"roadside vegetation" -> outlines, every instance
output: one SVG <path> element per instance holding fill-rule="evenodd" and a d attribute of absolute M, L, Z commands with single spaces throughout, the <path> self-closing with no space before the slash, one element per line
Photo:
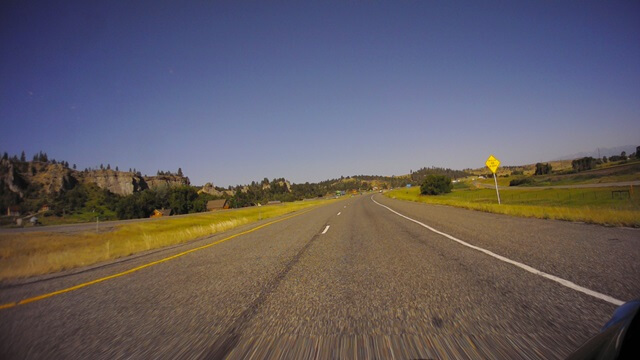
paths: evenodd
<path fill-rule="evenodd" d="M 199 213 L 207 211 L 207 201 L 225 199 L 229 208 L 242 208 L 276 201 L 288 202 L 333 196 L 337 193 L 353 193 L 404 186 L 432 172 L 463 173 L 455 170 L 434 168 L 417 170 L 413 175 L 391 176 L 368 175 L 344 176 L 315 183 L 292 184 L 283 178 L 256 180 L 249 184 L 224 187 L 213 186 L 210 182 L 203 187 L 191 185 L 179 167 L 177 172 L 157 170 L 156 177 L 174 182 L 170 185 L 149 185 L 153 180 L 136 169 L 120 170 L 118 166 L 104 165 L 94 168 L 78 169 L 76 165 L 54 159 L 42 151 L 34 155 L 29 162 L 24 151 L 19 155 L 10 156 L 5 152 L 0 159 L 0 227 L 17 227 L 18 218 L 23 219 L 23 226 L 35 215 L 41 225 L 53 225 L 101 221 L 147 218 L 157 209 L 171 209 L 171 215 Z M 126 195 L 119 195 L 99 186 L 93 179 L 110 177 L 113 183 L 123 179 L 125 184 L 135 184 L 133 192 Z"/>
<path fill-rule="evenodd" d="M 487 168 L 474 170 L 468 169 L 465 172 L 471 175 L 450 183 L 449 176 L 435 175 L 423 176 L 420 188 L 400 188 L 385 194 L 390 197 L 404 200 L 460 207 L 469 209 L 517 216 L 576 221 L 612 226 L 640 227 L 640 188 L 631 186 L 619 186 L 583 188 L 553 188 L 553 186 L 561 186 L 587 184 L 606 184 L 640 180 L 640 146 L 635 153 L 628 155 L 624 152 L 617 156 L 599 158 L 587 157 L 564 161 L 542 163 L 526 166 L 506 166 L 498 169 L 497 180 L 500 189 L 501 205 L 498 204 L 492 175 Z"/>
<path fill-rule="evenodd" d="M 450 178 L 446 176 L 442 175 L 430 175 L 425 178 L 420 187 L 420 195 L 436 195 L 448 193 L 452 191 L 453 186 Z"/>
<path fill-rule="evenodd" d="M 122 257 L 141 252 L 181 243 L 235 228 L 250 223 L 306 209 L 337 200 L 313 200 L 231 210 L 225 210 L 178 217 L 171 217 L 148 221 L 119 225 L 113 231 L 101 233 L 90 231 L 79 233 L 48 232 L 0 233 L 0 280 L 12 279 L 56 272 L 97 263 Z"/>
<path fill-rule="evenodd" d="M 434 204 L 447 205 L 482 211 L 516 216 L 584 222 L 612 226 L 621 226 L 640 227 L 640 189 L 632 187 L 617 187 L 562 189 L 506 189 L 500 190 L 502 204 L 498 206 L 495 189 L 470 187 L 454 189 L 451 193 L 436 196 L 422 195 L 419 188 L 402 188 L 385 193 L 389 197 L 404 200 Z"/>
<path fill-rule="evenodd" d="M 640 180 L 640 157 L 637 156 L 637 152 L 627 156 L 624 152 L 619 156 L 603 157 L 599 159 L 587 157 L 571 160 L 558 161 L 525 166 L 507 166 L 499 168 L 497 174 L 498 185 L 503 186 L 534 187 L 549 186 L 557 186 L 587 184 L 624 182 Z M 470 171 L 474 176 L 470 179 L 479 184 L 494 185 L 492 174 L 485 168 Z"/>

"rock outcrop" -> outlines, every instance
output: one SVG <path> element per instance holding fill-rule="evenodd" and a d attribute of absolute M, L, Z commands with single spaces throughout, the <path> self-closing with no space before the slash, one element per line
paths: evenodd
<path fill-rule="evenodd" d="M 78 182 L 76 178 L 72 175 L 72 171 L 60 164 L 56 164 L 40 162 L 30 162 L 16 163 L 6 160 L 2 160 L 0 167 L 4 182 L 10 191 L 18 194 L 22 197 L 25 189 L 32 183 L 32 188 L 37 188 L 42 192 L 48 195 L 73 188 Z"/>
<path fill-rule="evenodd" d="M 123 196 L 130 195 L 135 192 L 141 191 L 149 187 L 143 178 L 132 172 L 122 172 L 111 170 L 91 170 L 84 172 L 77 172 L 77 175 L 83 183 L 94 183 L 99 187 L 107 190 L 115 194 Z"/>
<path fill-rule="evenodd" d="M 191 181 L 186 177 L 175 175 L 164 175 L 143 177 L 131 172 L 124 172 L 107 169 L 80 171 L 73 170 L 59 163 L 41 162 L 37 161 L 27 162 L 15 162 L 4 158 L 0 163 L 0 180 L 5 189 L 24 197 L 25 191 L 36 192 L 46 195 L 50 195 L 74 188 L 78 183 L 89 184 L 94 184 L 115 194 L 123 196 L 129 195 L 149 188 L 154 189 L 189 185 Z"/>
<path fill-rule="evenodd" d="M 16 171 L 12 163 L 8 160 L 2 159 L 0 162 L 0 179 L 11 192 L 18 194 L 21 199 L 24 195 L 23 190 L 25 188 L 24 181 Z"/>
<path fill-rule="evenodd" d="M 281 180 L 277 182 L 277 185 L 282 187 L 286 187 L 287 191 L 287 192 L 291 192 L 291 185 L 289 181 L 288 180 L 284 180 L 284 181 Z M 271 184 L 267 182 L 263 182 L 262 185 L 262 190 L 270 190 L 271 188 Z"/>
<path fill-rule="evenodd" d="M 207 183 L 197 192 L 200 193 L 204 193 L 215 196 L 222 196 L 227 192 L 225 191 L 221 191 L 216 189 L 212 183 Z"/>
<path fill-rule="evenodd" d="M 143 178 L 149 188 L 152 189 L 166 188 L 190 185 L 189 178 L 177 175 L 160 175 L 156 176 L 147 176 Z"/>

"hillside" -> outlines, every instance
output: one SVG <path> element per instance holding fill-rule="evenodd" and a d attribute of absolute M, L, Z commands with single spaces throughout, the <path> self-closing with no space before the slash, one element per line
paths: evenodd
<path fill-rule="evenodd" d="M 125 219 L 147 217 L 156 209 L 171 209 L 172 215 L 206 211 L 208 201 L 223 198 L 228 200 L 228 206 L 236 208 L 278 201 L 285 202 L 329 196 L 344 193 L 357 193 L 402 187 L 408 184 L 418 185 L 428 174 L 441 174 L 456 178 L 467 176 L 467 172 L 441 168 L 422 168 L 407 175 L 395 176 L 363 175 L 349 176 L 312 183 L 292 183 L 283 178 L 256 180 L 250 184 L 231 186 L 227 188 L 216 187 L 210 182 L 200 187 L 192 186 L 188 177 L 182 175 L 181 168 L 175 173 L 167 171 L 158 171 L 156 176 L 144 176 L 136 170 L 122 171 L 112 169 L 108 164 L 106 168 L 77 170 L 67 162 L 51 160 L 42 152 L 35 155 L 32 161 L 26 161 L 24 155 L 9 157 L 6 153 L 0 162 L 0 208 L 4 216 L 10 207 L 25 216 L 29 214 L 46 215 L 43 219 L 46 224 L 89 221 L 98 217 L 105 219 Z M 4 223 L 14 223 L 15 217 L 5 217 Z"/>
<path fill-rule="evenodd" d="M 4 159 L 0 161 L 0 177 L 6 188 L 22 197 L 27 192 L 37 196 L 44 195 L 50 195 L 74 188 L 78 183 L 89 184 L 94 184 L 117 195 L 129 195 L 147 189 L 155 189 L 163 187 L 170 187 L 181 186 L 190 184 L 188 177 L 180 176 L 175 174 L 152 176 L 142 176 L 133 172 L 118 171 L 109 169 L 89 170 L 80 171 L 71 169 L 61 163 L 55 163 L 36 161 L 23 162 Z"/>

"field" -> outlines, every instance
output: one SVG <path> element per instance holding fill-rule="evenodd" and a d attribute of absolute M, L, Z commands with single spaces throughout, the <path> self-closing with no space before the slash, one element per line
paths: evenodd
<path fill-rule="evenodd" d="M 629 181 L 640 180 L 640 161 L 634 160 L 612 163 L 602 164 L 595 169 L 572 173 L 569 160 L 569 168 L 566 167 L 566 161 L 562 162 L 563 166 L 555 167 L 554 162 L 550 162 L 553 168 L 553 174 L 547 175 L 533 176 L 533 168 L 529 171 L 525 169 L 524 175 L 519 175 L 513 176 L 509 170 L 505 169 L 498 169 L 498 184 L 501 186 L 509 186 L 510 181 L 514 179 L 519 179 L 527 177 L 533 180 L 529 186 L 545 186 L 568 185 L 623 182 Z M 494 185 L 493 177 L 489 177 L 485 179 L 475 179 L 479 183 Z"/>
<path fill-rule="evenodd" d="M 534 188 L 513 190 L 500 190 L 502 204 L 498 205 L 495 189 L 459 189 L 445 195 L 433 196 L 424 196 L 419 194 L 419 188 L 415 187 L 408 189 L 397 189 L 385 194 L 390 197 L 404 200 L 461 207 L 469 209 L 516 216 L 573 221 L 579 221 L 610 226 L 621 226 L 640 227 L 640 189 L 626 187 L 622 188 L 617 187 L 575 189 L 538 189 Z M 621 189 L 622 193 L 615 193 Z"/>
<path fill-rule="evenodd" d="M 204 213 L 158 220 L 120 225 L 110 232 L 98 233 L 88 231 L 79 233 L 48 232 L 0 233 L 0 281 L 10 279 L 50 273 L 93 264 L 130 255 L 136 253 L 185 242 L 231 229 L 263 219 L 271 218 L 320 205 L 334 200 L 314 200 L 274 205 Z"/>

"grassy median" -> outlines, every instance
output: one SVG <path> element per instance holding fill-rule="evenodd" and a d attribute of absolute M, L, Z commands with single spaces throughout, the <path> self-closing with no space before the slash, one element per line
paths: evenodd
<path fill-rule="evenodd" d="M 231 229 L 263 219 L 271 218 L 327 203 L 333 200 L 314 200 L 232 210 L 226 210 L 127 224 L 117 226 L 113 231 L 102 233 L 88 232 L 69 234 L 54 232 L 37 232 L 0 234 L 0 280 L 12 279 L 50 273 L 93 264 L 130 255 L 136 253 L 181 243 Z"/>
<path fill-rule="evenodd" d="M 454 206 L 475 210 L 516 216 L 584 222 L 612 226 L 621 226 L 640 227 L 640 190 L 628 187 L 610 187 L 605 188 L 567 189 L 536 189 L 500 190 L 502 205 L 497 205 L 496 189 L 461 189 L 445 195 L 432 196 L 420 195 L 419 188 L 397 189 L 386 193 L 388 197 L 411 201 Z"/>

